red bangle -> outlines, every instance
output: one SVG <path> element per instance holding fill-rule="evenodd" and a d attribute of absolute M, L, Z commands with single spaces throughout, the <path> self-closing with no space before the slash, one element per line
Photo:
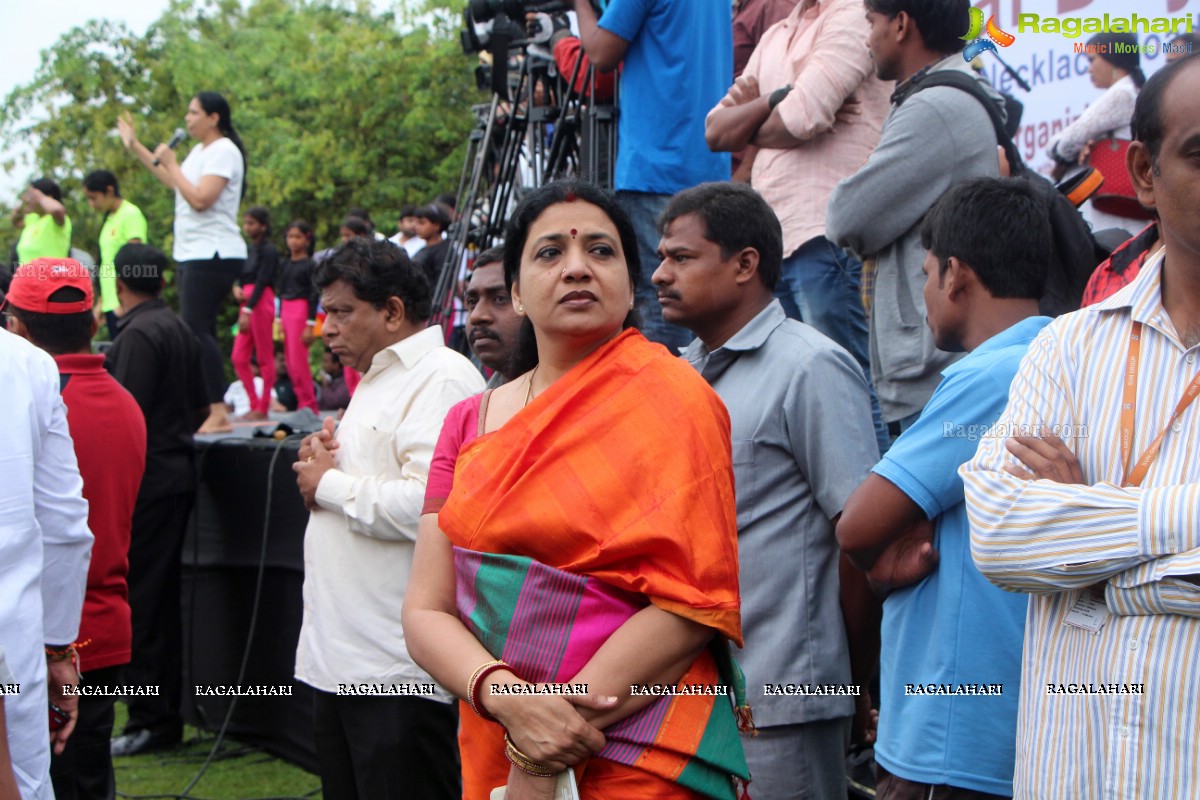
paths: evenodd
<path fill-rule="evenodd" d="M 477 668 L 469 680 L 467 701 L 474 712 L 483 719 L 496 722 L 496 718 L 485 709 L 481 699 L 483 683 L 487 676 L 499 670 L 511 669 L 510 665 L 501 660 L 495 660 L 484 664 Z"/>

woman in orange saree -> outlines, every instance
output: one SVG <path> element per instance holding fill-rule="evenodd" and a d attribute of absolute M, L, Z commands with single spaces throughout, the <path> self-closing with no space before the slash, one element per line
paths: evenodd
<path fill-rule="evenodd" d="M 638 263 L 634 229 L 609 194 L 574 180 L 544 186 L 522 201 L 506 231 L 505 273 L 518 309 L 529 320 L 523 376 L 450 413 L 435 460 L 402 622 L 412 657 L 460 698 L 464 798 L 481 800 L 505 784 L 507 800 L 551 798 L 554 779 L 537 775 L 574 766 L 583 798 L 733 798 L 748 776 L 727 686 L 741 682 L 727 644 L 741 641 L 735 513 L 728 417 L 720 400 L 689 366 L 629 328 Z M 563 684 L 588 686 L 585 696 L 526 692 Z M 667 696 L 634 694 L 642 686 L 667 687 Z M 473 683 L 487 665 L 486 688 Z"/>

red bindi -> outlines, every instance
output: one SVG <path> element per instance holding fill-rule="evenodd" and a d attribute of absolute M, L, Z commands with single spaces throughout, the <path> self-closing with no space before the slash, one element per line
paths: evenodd
<path fill-rule="evenodd" d="M 573 239 L 577 236 L 577 229 L 571 228 L 570 233 Z"/>
<path fill-rule="evenodd" d="M 568 190 L 564 198 L 565 202 L 572 203 L 576 201 L 577 197 L 573 190 Z"/>

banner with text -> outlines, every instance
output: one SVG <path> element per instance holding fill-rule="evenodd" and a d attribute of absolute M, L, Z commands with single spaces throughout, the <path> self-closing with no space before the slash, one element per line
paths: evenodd
<path fill-rule="evenodd" d="M 1200 33 L 1200 0 L 988 0 L 976 4 L 988 26 L 973 25 L 986 74 L 996 88 L 1012 95 L 1024 104 L 1024 112 L 1015 141 L 1027 163 L 1047 174 L 1053 165 L 1045 150 L 1052 137 L 1073 121 L 1103 92 L 1093 86 L 1088 76 L 1088 58 L 1083 45 L 1097 32 L 1123 30 L 1137 35 L 1142 69 L 1148 76 L 1166 63 L 1164 48 L 1182 32 Z M 1001 58 L 1030 85 L 1030 91 L 1023 90 L 989 50 Z M 988 46 L 988 42 L 999 43 L 999 47 Z"/>

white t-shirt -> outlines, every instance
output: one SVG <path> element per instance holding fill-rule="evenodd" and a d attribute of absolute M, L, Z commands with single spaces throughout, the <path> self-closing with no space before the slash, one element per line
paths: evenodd
<path fill-rule="evenodd" d="M 229 386 L 223 398 L 225 404 L 233 407 L 232 415 L 237 416 L 243 416 L 251 410 L 251 402 L 244 383 L 240 380 L 234 380 Z M 256 395 L 261 397 L 263 385 L 263 377 L 254 375 L 253 380 Z M 271 400 L 277 400 L 277 395 L 273 387 L 271 393 Z"/>
<path fill-rule="evenodd" d="M 203 260 L 212 259 L 216 253 L 223 258 L 247 258 L 247 248 L 238 224 L 238 217 L 244 173 L 244 165 L 241 153 L 230 139 L 223 137 L 207 145 L 200 144 L 192 149 L 181 165 L 184 176 L 197 186 L 203 176 L 213 175 L 225 178 L 227 182 L 215 202 L 203 212 L 197 211 L 176 191 L 173 256 L 176 261 Z"/>
<path fill-rule="evenodd" d="M 425 247 L 425 241 L 418 236 L 414 236 L 403 242 L 400 240 L 402 235 L 398 233 L 389 239 L 395 245 L 405 250 L 410 259 Z"/>

